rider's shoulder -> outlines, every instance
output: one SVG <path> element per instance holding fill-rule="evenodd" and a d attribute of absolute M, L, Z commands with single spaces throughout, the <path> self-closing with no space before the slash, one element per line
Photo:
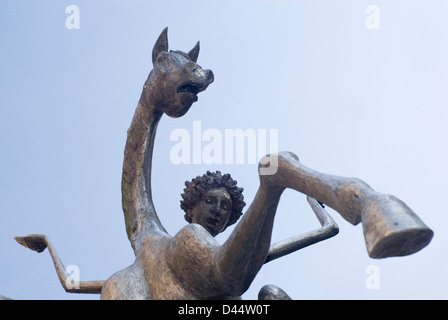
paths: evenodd
<path fill-rule="evenodd" d="M 211 248 L 211 247 L 215 247 L 220 246 L 216 240 L 205 228 L 198 224 L 194 223 L 190 223 L 179 230 L 179 232 L 174 236 L 173 240 L 178 241 L 185 243 L 192 243 L 201 244 Z"/>

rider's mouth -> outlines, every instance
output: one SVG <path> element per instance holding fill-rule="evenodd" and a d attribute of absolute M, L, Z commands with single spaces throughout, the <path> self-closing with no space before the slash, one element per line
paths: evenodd
<path fill-rule="evenodd" d="M 220 221 L 218 220 L 220 219 L 216 219 L 214 218 L 210 217 L 206 219 L 206 220 L 208 224 L 216 227 L 217 226 L 218 226 Z"/>

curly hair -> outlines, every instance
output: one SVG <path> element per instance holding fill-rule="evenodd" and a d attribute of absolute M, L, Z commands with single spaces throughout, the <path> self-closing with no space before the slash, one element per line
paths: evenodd
<path fill-rule="evenodd" d="M 237 222 L 242 214 L 242 210 L 246 204 L 244 201 L 244 197 L 242 193 L 244 189 L 236 186 L 237 181 L 231 178 L 230 174 L 221 175 L 220 171 L 213 172 L 207 171 L 205 175 L 195 177 L 191 181 L 186 181 L 184 191 L 181 195 L 183 199 L 180 202 L 180 206 L 185 212 L 184 219 L 191 224 L 191 218 L 188 214 L 188 211 L 194 208 L 201 198 L 203 193 L 211 189 L 225 187 L 232 199 L 232 211 L 228 222 L 223 231 L 229 226 Z"/>

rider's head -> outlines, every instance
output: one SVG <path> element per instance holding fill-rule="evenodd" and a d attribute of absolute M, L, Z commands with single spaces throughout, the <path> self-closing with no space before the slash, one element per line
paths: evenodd
<path fill-rule="evenodd" d="M 237 221 L 242 214 L 242 210 L 245 205 L 243 194 L 243 189 L 236 186 L 237 182 L 231 178 L 230 174 L 221 175 L 219 171 L 213 172 L 208 171 L 204 175 L 196 177 L 190 181 L 185 182 L 186 187 L 182 195 L 181 207 L 185 212 L 185 220 L 190 223 L 197 223 L 201 225 L 213 236 L 215 236 Z"/>

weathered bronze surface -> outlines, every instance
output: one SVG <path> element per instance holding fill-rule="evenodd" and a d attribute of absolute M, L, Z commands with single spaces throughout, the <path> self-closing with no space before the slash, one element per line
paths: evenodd
<path fill-rule="evenodd" d="M 122 202 L 127 233 L 136 257 L 132 265 L 114 274 L 106 281 L 84 282 L 76 292 L 101 293 L 101 299 L 228 299 L 239 298 L 249 287 L 263 264 L 304 247 L 338 234 L 338 226 L 325 211 L 322 203 L 334 209 L 346 220 L 354 225 L 362 223 L 368 254 L 373 258 L 409 255 L 423 248 L 431 241 L 433 233 L 406 204 L 393 196 L 378 193 L 361 180 L 325 174 L 310 169 L 300 163 L 298 157 L 289 151 L 268 155 L 259 162 L 260 185 L 254 199 L 224 244 L 220 245 L 213 237 L 237 221 L 245 204 L 242 195 L 242 190 L 228 174 L 210 173 L 187 182 L 181 206 L 189 223 L 173 236 L 169 235 L 160 222 L 152 200 L 151 187 L 152 156 L 157 126 L 163 114 L 176 118 L 185 115 L 197 98 L 198 93 L 203 91 L 215 80 L 212 71 L 202 69 L 197 63 L 199 51 L 199 41 L 189 53 L 178 51 L 168 51 L 167 28 L 155 43 L 152 54 L 153 68 L 146 81 L 128 133 L 124 157 L 122 183 Z M 287 187 L 308 195 L 308 202 L 322 225 L 320 229 L 271 245 L 271 237 L 276 210 L 282 193 Z M 31 235 L 15 239 L 30 249 L 41 252 L 48 246 L 61 282 L 66 281 L 62 263 L 45 235 Z M 264 286 L 259 295 L 259 299 L 291 299 L 280 287 Z M 273 174 L 266 174 L 266 168 L 276 167 Z"/>

